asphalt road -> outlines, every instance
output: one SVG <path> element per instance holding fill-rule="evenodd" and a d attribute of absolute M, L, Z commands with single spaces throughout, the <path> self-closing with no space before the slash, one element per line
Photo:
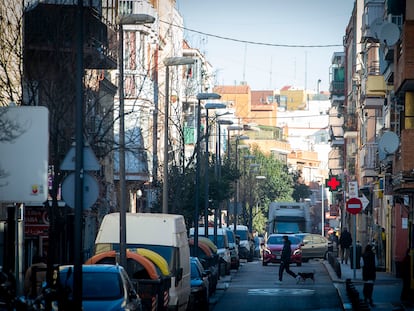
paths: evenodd
<path fill-rule="evenodd" d="M 276 284 L 279 266 L 275 264 L 270 264 L 267 266 L 262 266 L 261 261 L 243 262 L 238 271 L 232 270 L 230 277 L 225 277 L 220 280 L 220 287 L 217 292 L 212 298 L 210 302 L 210 310 L 215 311 L 247 311 L 258 310 L 262 311 L 273 310 L 342 310 L 341 303 L 338 294 L 324 265 L 318 260 L 312 260 L 299 267 L 292 265 L 291 269 L 295 272 L 315 272 L 315 282 L 309 279 L 304 282 L 297 284 L 296 280 L 285 272 L 283 278 L 283 284 Z"/>

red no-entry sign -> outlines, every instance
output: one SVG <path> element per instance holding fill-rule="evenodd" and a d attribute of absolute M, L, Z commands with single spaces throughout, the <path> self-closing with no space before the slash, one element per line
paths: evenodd
<path fill-rule="evenodd" d="M 352 214 L 357 214 L 362 210 L 363 206 L 361 200 L 357 198 L 351 198 L 347 201 L 346 206 L 346 211 Z"/>

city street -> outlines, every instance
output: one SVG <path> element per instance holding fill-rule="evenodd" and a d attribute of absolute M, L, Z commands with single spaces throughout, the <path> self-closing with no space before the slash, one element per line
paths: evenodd
<path fill-rule="evenodd" d="M 339 297 L 326 269 L 322 262 L 317 260 L 311 260 L 300 267 L 293 265 L 290 269 L 295 272 L 315 272 L 315 283 L 308 279 L 304 282 L 296 283 L 296 280 L 286 273 L 284 273 L 282 285 L 276 284 L 279 265 L 273 264 L 263 267 L 261 261 L 256 260 L 252 262 L 243 262 L 239 270 L 240 271 L 232 270 L 230 277 L 224 277 L 221 281 L 220 288 L 210 301 L 210 310 L 218 311 L 231 310 L 243 311 L 244 310 L 255 310 L 260 306 L 260 311 L 273 310 L 341 310 L 341 303 Z"/>

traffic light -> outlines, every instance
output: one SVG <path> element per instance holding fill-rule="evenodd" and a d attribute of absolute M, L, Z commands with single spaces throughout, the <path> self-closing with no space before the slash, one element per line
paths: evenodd
<path fill-rule="evenodd" d="M 338 191 L 341 186 L 341 180 L 336 177 L 338 176 L 332 175 L 328 177 L 330 178 L 328 179 L 326 179 L 326 187 L 328 187 L 330 192 L 334 191 Z"/>

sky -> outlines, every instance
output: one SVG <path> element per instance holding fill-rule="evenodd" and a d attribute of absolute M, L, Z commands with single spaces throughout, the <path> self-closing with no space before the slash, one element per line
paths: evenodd
<path fill-rule="evenodd" d="M 256 1 L 246 0 L 177 0 L 177 8 L 183 18 L 185 30 L 184 37 L 192 47 L 200 50 L 216 71 L 216 84 L 225 85 L 236 85 L 245 80 L 252 90 L 275 90 L 287 85 L 317 91 L 319 79 L 319 91 L 329 91 L 329 70 L 333 52 L 343 52 L 342 42 L 354 5 L 354 0 L 260 0 Z"/>

